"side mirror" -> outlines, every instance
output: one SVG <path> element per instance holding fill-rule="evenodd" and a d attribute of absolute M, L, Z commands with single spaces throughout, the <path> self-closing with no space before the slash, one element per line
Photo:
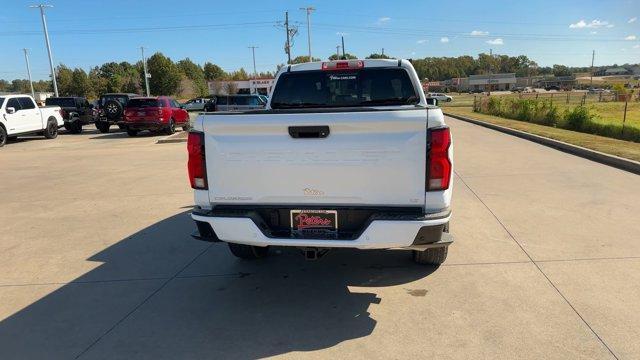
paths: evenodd
<path fill-rule="evenodd" d="M 14 114 L 16 111 L 14 107 L 7 107 L 6 110 L 7 114 Z"/>

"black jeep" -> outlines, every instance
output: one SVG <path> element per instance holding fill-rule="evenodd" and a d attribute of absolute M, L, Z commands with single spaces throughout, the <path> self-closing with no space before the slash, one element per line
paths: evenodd
<path fill-rule="evenodd" d="M 111 125 L 118 125 L 120 129 L 126 129 L 126 126 L 124 122 L 124 110 L 129 101 L 134 98 L 140 97 L 140 95 L 127 93 L 109 93 L 101 96 L 98 102 L 98 109 L 99 107 L 98 115 L 96 119 L 96 126 L 101 133 L 108 133 Z"/>
<path fill-rule="evenodd" d="M 93 106 L 83 97 L 50 97 L 45 100 L 45 104 L 48 106 L 59 106 L 62 110 L 62 115 L 64 122 L 64 126 L 66 130 L 73 134 L 78 134 L 82 132 L 82 126 L 94 122 L 93 111 Z"/>

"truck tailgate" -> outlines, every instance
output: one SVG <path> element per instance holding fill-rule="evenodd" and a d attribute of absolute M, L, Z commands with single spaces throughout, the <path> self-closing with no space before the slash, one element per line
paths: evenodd
<path fill-rule="evenodd" d="M 425 172 L 427 111 L 424 107 L 398 110 L 341 112 L 237 114 L 203 115 L 209 196 L 211 202 L 220 204 L 357 205 L 422 206 L 425 200 Z M 289 134 L 289 127 L 302 127 L 306 126 L 327 126 L 330 132 L 326 138 L 295 138 Z"/>

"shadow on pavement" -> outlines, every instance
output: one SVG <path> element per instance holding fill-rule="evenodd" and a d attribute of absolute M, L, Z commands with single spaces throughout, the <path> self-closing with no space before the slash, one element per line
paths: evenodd
<path fill-rule="evenodd" d="M 381 301 L 371 289 L 408 283 L 428 276 L 436 268 L 413 265 L 407 252 L 341 250 L 332 252 L 316 262 L 305 261 L 295 249 L 276 249 L 269 258 L 257 261 L 243 261 L 232 257 L 224 243 L 210 245 L 189 238 L 193 225 L 185 211 L 147 227 L 94 255 L 88 260 L 102 263 L 93 270 L 54 291 L 0 322 L 0 359 L 57 358 L 72 358 L 82 354 L 88 358 L 168 358 L 259 358 L 292 352 L 325 349 L 345 341 L 368 336 L 374 329 L 377 322 L 369 315 L 369 306 Z"/>

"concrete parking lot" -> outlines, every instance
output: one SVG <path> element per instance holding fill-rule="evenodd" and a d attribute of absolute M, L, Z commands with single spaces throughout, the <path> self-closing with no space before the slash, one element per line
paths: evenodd
<path fill-rule="evenodd" d="M 125 133 L 62 135 L 54 141 L 35 138 L 9 144 L 0 150 L 0 223 L 0 359 L 155 359 L 254 358 L 272 356 L 320 358 L 549 359 L 640 359 L 640 177 L 475 125 L 448 118 L 455 139 L 455 168 L 452 232 L 456 239 L 446 264 L 436 269 L 414 265 L 405 251 L 333 251 L 317 262 L 306 262 L 293 250 L 279 250 L 263 261 L 245 262 L 231 256 L 223 243 L 207 244 L 189 238 L 194 227 L 188 215 L 193 200 L 186 173 L 185 143 L 156 144 L 156 136 L 127 137 Z"/>

